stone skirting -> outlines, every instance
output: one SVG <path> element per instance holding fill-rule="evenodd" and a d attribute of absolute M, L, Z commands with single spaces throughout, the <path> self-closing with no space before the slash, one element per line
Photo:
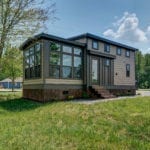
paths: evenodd
<path fill-rule="evenodd" d="M 54 100 L 66 100 L 76 98 L 81 98 L 82 96 L 82 91 L 84 90 L 80 89 L 63 89 L 65 90 L 61 89 L 23 89 L 23 97 L 29 99 L 30 99 L 41 102 L 46 102 Z"/>
<path fill-rule="evenodd" d="M 109 90 L 110 92 L 117 96 L 127 96 L 136 95 L 136 90 L 134 89 L 113 89 Z"/>

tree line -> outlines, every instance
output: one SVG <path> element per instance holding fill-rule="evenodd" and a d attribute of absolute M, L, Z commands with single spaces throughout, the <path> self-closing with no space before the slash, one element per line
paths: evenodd
<path fill-rule="evenodd" d="M 143 54 L 141 53 L 143 52 L 139 51 L 137 52 L 136 53 L 136 58 L 135 71 L 137 84 L 138 88 L 140 88 L 145 89 L 150 88 L 150 54 Z"/>

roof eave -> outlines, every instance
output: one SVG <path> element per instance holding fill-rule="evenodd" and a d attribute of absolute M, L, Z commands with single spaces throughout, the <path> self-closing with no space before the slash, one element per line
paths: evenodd
<path fill-rule="evenodd" d="M 135 51 L 138 51 L 138 49 L 127 45 L 123 44 L 113 41 L 107 39 L 94 35 L 90 33 L 84 33 L 86 34 L 82 34 L 78 36 L 73 36 L 75 37 L 68 38 L 68 40 L 77 40 L 83 38 L 90 38 L 102 41 L 106 43 L 107 43 L 120 47 L 128 49 Z"/>
<path fill-rule="evenodd" d="M 33 37 L 28 39 L 20 46 L 20 50 L 23 50 L 25 46 L 26 46 L 31 42 L 41 39 L 47 39 L 54 40 L 66 43 L 75 45 L 76 46 L 84 47 L 85 45 L 85 44 L 73 41 L 70 41 L 66 39 L 59 37 L 51 35 L 45 34 L 46 33 L 43 33 L 36 35 Z"/>

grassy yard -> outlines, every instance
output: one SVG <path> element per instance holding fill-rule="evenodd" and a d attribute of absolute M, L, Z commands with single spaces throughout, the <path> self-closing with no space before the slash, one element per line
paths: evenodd
<path fill-rule="evenodd" d="M 109 150 L 124 149 L 146 150 L 150 148 L 150 97 L 140 97 L 136 98 L 117 101 L 113 101 L 89 105 L 83 104 L 78 104 L 70 102 L 59 102 L 43 104 L 38 103 L 21 99 L 19 93 L 11 94 L 13 93 L 0 93 L 0 150 L 27 149 L 47 150 L 52 149 L 57 150 L 61 149 L 68 150 L 89 150 L 97 150 L 104 149 Z"/>

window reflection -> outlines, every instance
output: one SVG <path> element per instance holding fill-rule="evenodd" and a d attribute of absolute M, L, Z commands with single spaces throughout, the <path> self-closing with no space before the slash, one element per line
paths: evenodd
<path fill-rule="evenodd" d="M 52 52 L 50 55 L 50 64 L 55 65 L 60 65 L 60 54 L 58 53 Z"/>
<path fill-rule="evenodd" d="M 81 77 L 82 59 L 81 57 L 82 53 L 81 49 L 76 47 L 74 48 L 71 47 L 66 45 L 59 45 L 59 51 L 58 50 L 56 45 L 58 45 L 57 43 L 50 43 L 50 77 L 57 78 L 71 78 L 80 79 Z"/>
<path fill-rule="evenodd" d="M 68 46 L 63 46 L 63 52 L 70 53 L 72 53 L 72 47 Z"/>
<path fill-rule="evenodd" d="M 70 55 L 63 54 L 63 66 L 72 66 L 72 56 Z"/>
<path fill-rule="evenodd" d="M 81 49 L 77 48 L 74 48 L 74 54 L 79 55 L 81 55 Z"/>
<path fill-rule="evenodd" d="M 76 57 L 75 55 L 74 60 L 74 67 L 80 67 L 81 65 L 81 57 Z"/>
<path fill-rule="evenodd" d="M 71 67 L 63 67 L 62 70 L 62 74 L 63 78 L 71 78 L 72 74 L 71 71 Z"/>

